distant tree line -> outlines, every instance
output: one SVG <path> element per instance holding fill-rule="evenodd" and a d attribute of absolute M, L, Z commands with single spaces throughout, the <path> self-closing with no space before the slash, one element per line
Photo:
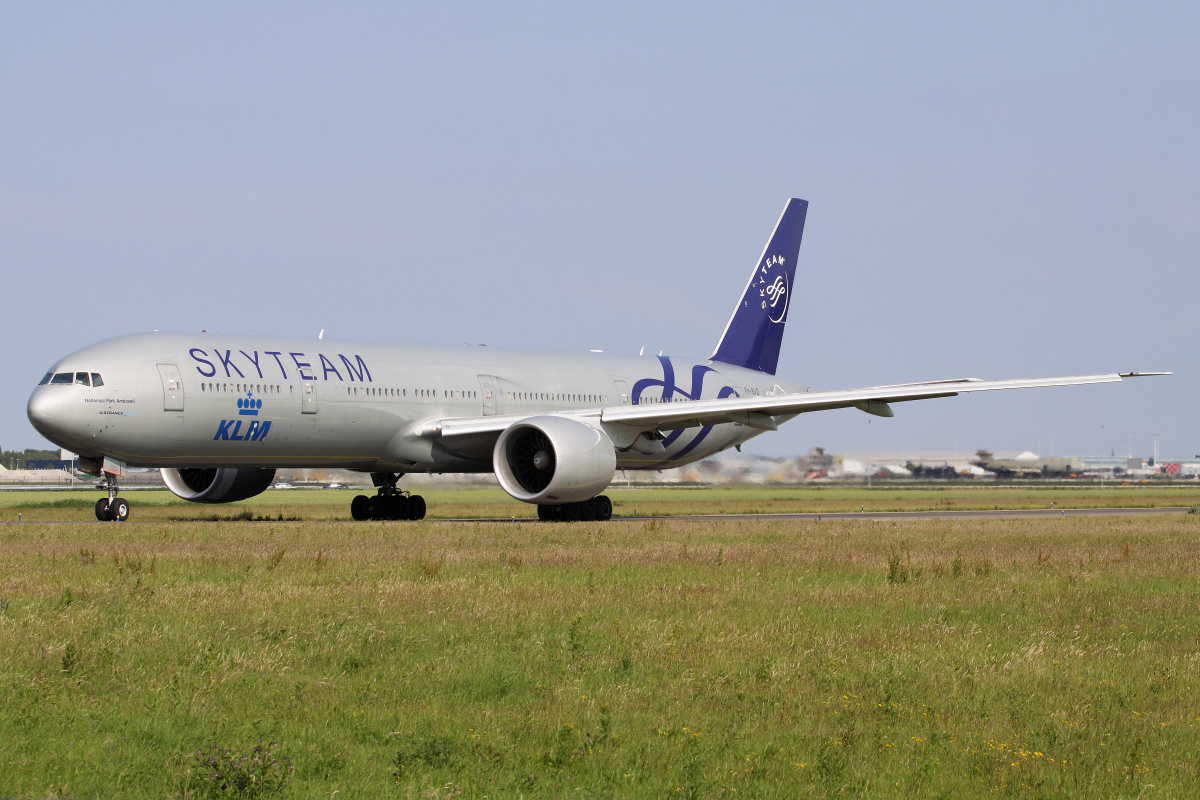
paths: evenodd
<path fill-rule="evenodd" d="M 57 460 L 60 456 L 60 450 L 49 450 L 27 449 L 23 451 L 14 451 L 0 450 L 0 462 L 6 469 L 26 469 L 27 461 L 48 460 Z"/>

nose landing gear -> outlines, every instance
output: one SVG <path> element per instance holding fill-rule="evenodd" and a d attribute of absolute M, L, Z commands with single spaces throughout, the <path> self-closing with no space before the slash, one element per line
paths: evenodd
<path fill-rule="evenodd" d="M 110 473 L 104 473 L 105 483 L 108 493 L 108 497 L 99 499 L 95 505 L 95 514 L 98 521 L 113 521 L 122 522 L 127 521 L 130 511 L 129 502 L 117 496 L 118 488 L 116 476 Z"/>
<path fill-rule="evenodd" d="M 359 495 L 354 498 L 351 504 L 351 516 L 355 521 L 378 520 L 419 520 L 424 518 L 426 513 L 426 503 L 420 495 L 405 494 L 395 487 L 399 476 L 393 473 L 372 473 L 372 481 L 378 488 L 378 492 L 375 496 Z"/>

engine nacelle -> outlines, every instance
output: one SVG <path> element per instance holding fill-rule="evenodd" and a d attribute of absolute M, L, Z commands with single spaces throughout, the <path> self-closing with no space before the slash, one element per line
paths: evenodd
<path fill-rule="evenodd" d="M 275 470 L 258 468 L 174 469 L 163 468 L 160 472 L 167 487 L 176 495 L 188 501 L 203 503 L 224 503 L 242 500 L 258 495 L 267 489 L 274 480 Z"/>
<path fill-rule="evenodd" d="M 603 491 L 612 481 L 616 465 L 615 447 L 604 432 L 579 421 L 559 416 L 541 416 L 527 419 L 512 425 L 501 434 L 494 449 L 494 471 L 503 489 L 516 499 L 529 503 L 544 504 L 570 503 L 591 498 Z"/>

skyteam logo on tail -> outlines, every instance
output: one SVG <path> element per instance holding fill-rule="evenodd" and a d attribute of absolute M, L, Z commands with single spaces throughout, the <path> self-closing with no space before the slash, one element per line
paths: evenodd
<path fill-rule="evenodd" d="M 766 258 L 760 268 L 757 278 L 757 285 L 761 301 L 761 308 L 766 311 L 769 321 L 777 324 L 784 322 L 789 302 L 789 284 L 787 271 L 783 267 L 786 263 L 784 256 L 774 255 Z"/>
<path fill-rule="evenodd" d="M 729 364 L 769 374 L 775 373 L 788 312 L 808 204 L 803 200 L 793 198 L 787 202 L 772 234 L 751 272 L 749 279 L 711 358 Z"/>
<path fill-rule="evenodd" d="M 241 430 L 243 421 L 239 419 L 220 420 L 214 440 L 239 441 L 264 441 L 272 424 L 269 420 L 262 421 L 251 419 L 244 434 Z M 248 392 L 246 397 L 237 399 L 238 416 L 258 416 L 263 404 L 263 400 L 254 398 L 252 392 Z"/>

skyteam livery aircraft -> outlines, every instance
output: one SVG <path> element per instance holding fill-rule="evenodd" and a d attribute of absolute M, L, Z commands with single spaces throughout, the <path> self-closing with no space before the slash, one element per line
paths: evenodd
<path fill-rule="evenodd" d="M 159 468 L 168 488 L 181 498 L 200 503 L 232 502 L 263 493 L 279 468 L 340 468 L 371 473 L 378 494 L 355 496 L 350 509 L 353 519 L 422 519 L 425 500 L 397 489 L 398 478 L 410 472 L 494 472 L 504 490 L 520 501 L 536 504 L 543 520 L 610 519 L 613 505 L 602 493 L 618 469 L 661 469 L 690 463 L 744 442 L 802 413 L 853 406 L 873 416 L 892 417 L 891 403 L 994 390 L 1116 382 L 1137 373 L 994 381 L 971 378 L 820 392 L 775 377 L 808 203 L 789 199 L 710 358 L 622 357 L 468 347 L 446 347 L 202 334 L 155 333 L 126 336 L 87 347 L 60 360 L 45 376 L 28 401 L 28 419 L 48 440 L 79 455 L 82 470 L 105 478 L 108 494 L 95 504 L 98 520 L 127 520 L 130 504 L 118 495 L 118 480 L 129 466 Z"/>

